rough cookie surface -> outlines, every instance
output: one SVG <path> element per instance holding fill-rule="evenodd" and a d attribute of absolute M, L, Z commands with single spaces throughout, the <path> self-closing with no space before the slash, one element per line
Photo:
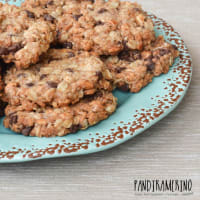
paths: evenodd
<path fill-rule="evenodd" d="M 169 71 L 169 67 L 173 64 L 174 60 L 179 54 L 179 53 L 176 47 L 166 42 L 162 36 L 159 36 L 156 41 L 151 44 L 146 46 L 144 51 L 136 51 L 138 50 L 130 51 L 130 50 L 119 52 L 121 53 L 117 56 L 102 57 L 107 67 L 111 73 L 113 78 L 113 82 L 115 86 L 124 91 L 138 92 L 145 86 L 152 81 L 153 76 L 158 76 L 163 73 L 167 73 Z"/>
<path fill-rule="evenodd" d="M 65 106 L 72 103 L 73 104 L 77 102 L 86 95 L 91 95 L 95 93 L 98 89 L 112 90 L 112 86 L 108 80 L 111 79 L 110 73 L 105 67 L 104 63 L 97 57 L 90 54 L 86 52 L 75 52 L 71 50 L 65 49 L 50 49 L 44 57 L 38 64 L 34 65 L 27 69 L 21 70 L 17 70 L 15 66 L 10 69 L 5 77 L 5 94 L 8 100 L 9 104 L 14 105 L 25 105 L 28 100 L 31 103 L 40 105 L 41 107 L 45 107 L 48 105 L 55 107 Z"/>
<path fill-rule="evenodd" d="M 72 48 L 78 50 L 92 51 L 99 55 L 115 55 L 122 50 L 128 48 L 134 50 L 142 50 L 144 46 L 150 44 L 155 38 L 155 34 L 153 28 L 153 23 L 151 19 L 147 17 L 141 6 L 135 3 L 127 2 L 122 2 L 119 0 L 108 0 L 110 1 L 98 0 L 95 1 L 91 0 L 52 0 L 26 0 L 22 6 L 26 9 L 34 13 L 39 17 L 43 16 L 44 19 L 54 22 L 57 28 L 57 42 L 66 48 Z"/>
<path fill-rule="evenodd" d="M 14 62 L 18 68 L 27 68 L 30 64 L 35 63 L 38 61 L 40 55 L 48 50 L 50 44 L 55 38 L 55 27 L 53 24 L 42 19 L 36 19 L 34 14 L 26 10 L 19 7 L 13 5 L 5 4 L 0 3 L 0 57 L 3 58 L 6 63 Z"/>
<path fill-rule="evenodd" d="M 97 123 L 100 121 L 105 119 L 115 111 L 117 103 L 116 99 L 111 93 L 103 91 L 99 91 L 94 95 L 86 98 L 82 100 L 78 103 L 69 107 L 55 108 L 48 107 L 44 108 L 35 107 L 34 110 L 25 110 L 20 106 L 8 106 L 6 109 L 6 117 L 4 121 L 5 127 L 10 128 L 14 131 L 22 134 L 26 136 L 50 137 L 55 136 L 63 136 L 69 133 L 74 133 L 80 129 L 84 129 Z"/>

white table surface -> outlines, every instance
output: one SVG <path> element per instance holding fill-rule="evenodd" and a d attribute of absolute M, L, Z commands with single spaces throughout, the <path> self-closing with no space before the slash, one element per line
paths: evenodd
<path fill-rule="evenodd" d="M 103 152 L 85 156 L 36 161 L 35 162 L 15 164 L 0 164 L 0 200 L 38 200 L 42 199 L 51 200 L 102 200 L 106 199 L 125 200 L 141 200 L 145 199 L 152 200 L 156 199 L 176 200 L 183 199 L 200 200 L 200 65 L 200 0 L 139 0 L 144 8 L 169 22 L 181 34 L 190 50 L 193 58 L 193 79 L 191 85 L 187 94 L 180 106 L 167 117 L 151 128 L 135 138 L 113 149 Z M 193 185 L 193 195 L 187 196 L 137 196 L 133 189 L 133 179 L 173 179 L 175 178 L 181 179 L 185 178 L 192 179 Z"/>

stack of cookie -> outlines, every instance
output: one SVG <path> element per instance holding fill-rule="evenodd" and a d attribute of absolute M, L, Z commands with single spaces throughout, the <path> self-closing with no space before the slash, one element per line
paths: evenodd
<path fill-rule="evenodd" d="M 137 3 L 123 2 L 116 0 L 32 0 L 27 0 L 19 7 L 6 4 L 0 4 L 0 45 L 0 57 L 2 61 L 1 68 L 3 72 L 0 87 L 2 100 L 8 104 L 5 110 L 4 126 L 27 136 L 49 137 L 54 136 L 63 136 L 91 126 L 106 118 L 114 112 L 117 106 L 117 101 L 111 92 L 116 88 L 128 92 L 138 92 L 146 85 L 151 82 L 153 77 L 167 72 L 178 55 L 178 51 L 176 47 L 168 43 L 160 36 L 156 38 L 152 21 Z"/>

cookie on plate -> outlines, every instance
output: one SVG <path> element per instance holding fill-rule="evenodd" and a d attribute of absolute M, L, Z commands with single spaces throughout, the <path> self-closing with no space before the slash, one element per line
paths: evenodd
<path fill-rule="evenodd" d="M 113 82 L 116 87 L 124 91 L 138 92 L 145 86 L 152 81 L 153 76 L 158 76 L 163 73 L 167 73 L 169 71 L 169 67 L 174 63 L 174 59 L 179 55 L 179 53 L 176 47 L 166 42 L 162 36 L 159 36 L 151 45 L 147 45 L 143 51 L 136 50 L 132 51 L 129 50 L 120 52 L 118 56 L 114 56 L 102 57 L 108 69 L 111 73 L 113 78 Z"/>
<path fill-rule="evenodd" d="M 20 106 L 11 106 L 9 105 L 6 109 L 6 117 L 4 121 L 5 128 L 9 128 L 16 132 L 21 133 L 26 136 L 50 137 L 55 136 L 63 136 L 69 133 L 74 133 L 80 129 L 85 129 L 105 119 L 115 111 L 117 104 L 116 98 L 110 92 L 102 91 L 98 91 L 97 93 L 91 96 L 86 97 L 76 104 L 70 106 L 66 106 L 59 108 L 55 108 L 49 107 L 41 108 L 36 106 L 33 110 L 26 110 Z"/>
<path fill-rule="evenodd" d="M 15 66 L 8 70 L 5 79 L 5 94 L 9 104 L 17 106 L 18 105 L 24 105 L 28 102 L 44 107 L 48 106 L 59 107 L 76 103 L 86 95 L 91 95 L 100 89 L 111 90 L 113 89 L 109 81 L 111 79 L 110 72 L 106 69 L 104 64 L 98 57 L 91 55 L 87 52 L 76 52 L 72 50 L 64 49 L 50 49 L 40 62 L 26 69 L 17 70 Z"/>
<path fill-rule="evenodd" d="M 23 8 L 28 10 L 36 15 L 50 21 L 55 22 L 57 29 L 57 42 L 61 47 L 78 50 L 92 51 L 99 55 L 115 55 L 124 49 L 128 48 L 134 50 L 142 50 L 144 46 L 150 44 L 155 38 L 155 34 L 153 28 L 153 22 L 142 9 L 140 5 L 130 2 L 122 2 L 119 0 L 108 0 L 110 1 L 98 0 L 94 1 L 88 0 L 60 0 L 26 0 L 22 5 Z"/>
<path fill-rule="evenodd" d="M 28 65 L 38 62 L 39 56 L 47 51 L 49 47 L 51 42 L 55 39 L 55 26 L 51 23 L 46 21 L 42 18 L 38 19 L 35 18 L 34 14 L 30 12 L 19 7 L 13 5 L 5 4 L 0 3 L 0 58 L 5 59 L 3 60 L 7 63 L 15 62 L 17 69 L 30 67 Z"/>

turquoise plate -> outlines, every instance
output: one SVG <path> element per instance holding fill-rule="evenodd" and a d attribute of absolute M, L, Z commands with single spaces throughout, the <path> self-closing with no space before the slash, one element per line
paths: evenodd
<path fill-rule="evenodd" d="M 119 91 L 115 91 L 114 94 L 118 99 L 118 108 L 116 112 L 106 120 L 93 127 L 75 134 L 71 134 L 64 137 L 46 138 L 27 137 L 13 132 L 3 127 L 3 119 L 1 119 L 0 130 L 0 162 L 3 163 L 22 162 L 34 160 L 59 157 L 81 155 L 102 151 L 118 145 L 134 137 L 153 125 L 173 111 L 183 98 L 189 86 L 192 74 L 192 64 L 191 57 L 186 46 L 178 33 L 168 24 L 164 20 L 160 19 L 150 13 L 149 16 L 154 20 L 156 35 L 163 35 L 167 41 L 177 46 L 180 52 L 180 57 L 177 58 L 169 73 L 153 79 L 153 82 L 146 87 L 140 92 L 136 94 L 124 93 Z M 15 4 L 19 5 L 20 1 L 16 1 Z"/>

